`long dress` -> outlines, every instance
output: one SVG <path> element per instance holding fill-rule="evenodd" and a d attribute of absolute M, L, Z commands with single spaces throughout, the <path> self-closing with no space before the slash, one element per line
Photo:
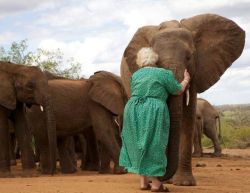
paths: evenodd
<path fill-rule="evenodd" d="M 168 141 L 170 124 L 170 120 L 168 108 L 166 102 L 167 99 L 170 94 L 176 94 L 181 89 L 181 85 L 175 78 L 172 71 L 161 68 L 153 67 L 145 67 L 138 70 L 132 75 L 130 85 L 131 83 L 131 97 L 127 103 L 124 110 L 123 127 L 121 136 L 122 138 L 122 146 L 119 161 L 120 166 L 125 167 L 129 172 L 147 176 L 162 176 L 165 174 L 167 163 L 167 158 L 165 153 Z"/>

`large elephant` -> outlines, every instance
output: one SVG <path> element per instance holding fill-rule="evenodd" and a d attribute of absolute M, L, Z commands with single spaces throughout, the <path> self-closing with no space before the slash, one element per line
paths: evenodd
<path fill-rule="evenodd" d="M 241 54 L 244 47 L 245 39 L 245 32 L 234 22 L 226 18 L 212 14 L 204 14 L 185 19 L 179 22 L 175 20 L 163 22 L 158 26 L 147 26 L 139 28 L 128 45 L 124 52 L 121 64 L 121 77 L 127 94 L 130 96 L 130 87 L 129 83 L 131 75 L 138 69 L 136 62 L 136 56 L 138 51 L 143 47 L 152 47 L 159 56 L 157 66 L 162 68 L 171 69 L 180 82 L 183 78 L 184 70 L 187 69 L 191 76 L 191 80 L 189 90 L 189 104 L 187 105 L 183 95 L 170 97 L 167 102 L 170 110 L 170 136 L 167 153 L 168 163 L 165 176 L 160 180 L 166 180 L 173 176 L 173 183 L 177 185 L 195 185 L 196 183 L 192 173 L 191 161 L 192 155 L 192 141 L 194 132 L 195 116 L 197 93 L 202 93 L 217 82 L 225 71 Z"/>
<path fill-rule="evenodd" d="M 0 177 L 11 176 L 10 169 L 9 142 L 9 137 L 8 118 L 14 123 L 15 132 L 21 152 L 22 165 L 24 172 L 30 173 L 30 170 L 33 170 L 35 166 L 34 162 L 33 153 L 31 146 L 31 135 L 26 122 L 24 112 L 24 106 L 29 106 L 37 105 L 41 107 L 44 111 L 46 119 L 45 132 L 49 142 L 49 150 L 47 156 L 51 165 L 51 170 L 47 173 L 53 173 L 55 169 L 55 148 L 56 136 L 55 123 L 50 98 L 48 94 L 48 82 L 46 77 L 40 69 L 36 67 L 30 67 L 1 61 L 0 65 L 0 134 L 1 147 L 0 148 Z"/>
<path fill-rule="evenodd" d="M 92 126 L 96 137 L 108 150 L 109 155 L 110 155 L 115 163 L 118 163 L 118 160 L 120 147 L 115 137 L 115 123 L 112 115 L 122 115 L 124 106 L 126 101 L 126 97 L 120 78 L 112 73 L 102 71 L 97 73 L 96 73 L 88 79 L 74 80 L 64 79 L 50 80 L 48 81 L 49 87 L 49 93 L 51 94 L 56 120 L 56 129 L 58 140 L 58 149 L 62 173 L 71 173 L 75 171 L 75 166 L 72 161 L 71 157 L 66 149 L 68 149 L 67 146 L 66 138 L 85 131 Z M 44 126 L 44 115 L 37 107 L 33 107 L 27 110 L 27 116 L 28 122 L 34 134 L 36 142 L 40 152 L 40 156 L 43 156 L 42 149 L 48 145 L 47 141 L 41 140 L 41 131 Z M 49 161 L 44 160 L 41 160 L 41 164 L 45 165 Z"/>
<path fill-rule="evenodd" d="M 220 118 L 219 113 L 209 102 L 204 99 L 198 97 L 197 102 L 196 115 L 196 119 L 194 137 L 194 149 L 193 156 L 198 157 L 202 156 L 202 149 L 201 138 L 203 134 L 203 133 L 209 138 L 212 140 L 214 147 L 214 155 L 217 156 L 221 156 L 220 137 L 221 133 L 220 122 Z"/>

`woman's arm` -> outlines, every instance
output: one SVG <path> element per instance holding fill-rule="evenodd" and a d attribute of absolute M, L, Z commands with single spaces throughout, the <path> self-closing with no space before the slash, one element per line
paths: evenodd
<path fill-rule="evenodd" d="M 186 69 L 185 68 L 184 74 L 184 78 L 182 82 L 180 84 L 182 85 L 181 89 L 174 95 L 181 95 L 186 89 L 187 85 L 188 85 L 190 80 L 190 76 Z"/>

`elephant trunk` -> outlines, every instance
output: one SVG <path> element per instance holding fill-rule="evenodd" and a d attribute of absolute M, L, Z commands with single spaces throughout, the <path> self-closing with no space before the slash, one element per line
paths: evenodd
<path fill-rule="evenodd" d="M 50 156 L 50 161 L 51 165 L 50 172 L 52 174 L 54 174 L 56 170 L 56 150 L 57 146 L 56 137 L 56 125 L 55 116 L 53 111 L 52 104 L 51 100 L 49 96 L 46 96 L 45 99 L 45 104 L 44 109 L 46 117 L 46 124 L 48 135 L 49 148 Z"/>
<path fill-rule="evenodd" d="M 162 182 L 169 179 L 174 175 L 178 167 L 179 152 L 180 136 L 181 123 L 182 119 L 183 110 L 183 97 L 181 96 L 171 96 L 168 101 L 168 105 L 170 113 L 170 127 L 169 140 L 167 148 L 167 153 L 166 151 L 168 163 L 166 168 L 166 172 L 164 176 L 159 178 Z"/>

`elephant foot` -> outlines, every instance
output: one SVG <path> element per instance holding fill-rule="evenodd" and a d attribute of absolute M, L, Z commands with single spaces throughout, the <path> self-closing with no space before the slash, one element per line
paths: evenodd
<path fill-rule="evenodd" d="M 82 170 L 93 171 L 98 171 L 99 170 L 99 166 L 96 164 L 86 164 L 84 167 L 82 164 L 81 168 Z"/>
<path fill-rule="evenodd" d="M 203 154 L 200 152 L 194 152 L 192 155 L 192 157 L 203 157 Z"/>
<path fill-rule="evenodd" d="M 116 174 L 126 174 L 127 172 L 128 171 L 124 168 L 119 166 L 117 167 L 115 167 L 113 173 Z"/>
<path fill-rule="evenodd" d="M 113 173 L 110 168 L 100 168 L 98 172 L 101 174 L 109 174 Z"/>
<path fill-rule="evenodd" d="M 16 160 L 11 160 L 10 163 L 11 167 L 12 166 L 18 165 L 17 164 Z"/>
<path fill-rule="evenodd" d="M 44 167 L 42 168 L 41 166 L 37 168 L 37 172 L 40 172 L 41 174 L 48 175 L 52 175 L 57 173 L 57 172 L 56 168 L 54 172 L 52 172 L 52 170 L 48 167 Z"/>
<path fill-rule="evenodd" d="M 21 177 L 26 177 L 27 178 L 34 177 L 38 177 L 39 176 L 39 172 L 35 169 L 25 169 L 24 171 L 23 169 L 23 173 L 22 171 Z"/>
<path fill-rule="evenodd" d="M 212 154 L 216 157 L 221 157 L 222 155 L 221 151 L 217 151 L 219 152 L 215 152 Z"/>
<path fill-rule="evenodd" d="M 175 176 L 174 174 L 173 180 L 173 184 L 179 186 L 196 186 L 196 181 L 192 174 L 187 175 L 181 174 L 176 174 Z"/>
<path fill-rule="evenodd" d="M 0 178 L 14 178 L 15 176 L 9 171 L 5 172 L 1 172 L 0 170 Z"/>
<path fill-rule="evenodd" d="M 173 178 L 171 178 L 162 182 L 164 184 L 173 184 Z"/>
<path fill-rule="evenodd" d="M 68 169 L 61 169 L 61 172 L 65 174 L 70 174 L 78 172 L 77 171 L 77 169 L 75 168 L 70 168 Z"/>

